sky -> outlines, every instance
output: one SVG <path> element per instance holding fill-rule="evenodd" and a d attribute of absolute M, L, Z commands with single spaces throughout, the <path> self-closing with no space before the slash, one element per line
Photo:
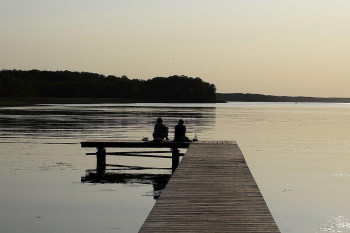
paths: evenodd
<path fill-rule="evenodd" d="M 326 97 L 350 97 L 350 0 L 161 0 L 6 0 L 0 0 L 0 69 L 39 70 L 59 70 L 82 71 L 119 76 L 125 75 L 130 78 L 147 79 L 160 76 L 183 75 L 201 78 L 205 81 L 215 84 L 218 92 L 231 93 L 255 93 L 277 95 Z"/>

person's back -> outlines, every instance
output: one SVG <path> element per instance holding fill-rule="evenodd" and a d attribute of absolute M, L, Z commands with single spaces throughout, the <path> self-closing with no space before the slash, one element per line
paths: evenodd
<path fill-rule="evenodd" d="M 178 125 L 175 126 L 175 134 L 174 141 L 183 142 L 188 142 L 189 140 L 187 136 L 186 138 L 186 125 L 185 127 L 184 122 L 181 118 L 178 122 Z"/>
<path fill-rule="evenodd" d="M 167 127 L 163 124 L 163 120 L 162 118 L 158 118 L 154 128 L 153 137 L 156 140 L 164 140 L 164 139 L 168 140 L 168 127 Z"/>

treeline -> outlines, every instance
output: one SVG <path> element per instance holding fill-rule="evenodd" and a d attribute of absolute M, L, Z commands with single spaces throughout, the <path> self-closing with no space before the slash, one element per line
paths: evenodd
<path fill-rule="evenodd" d="M 36 98 L 40 97 L 61 98 L 116 98 L 127 99 L 142 102 L 216 102 L 216 90 L 215 85 L 205 82 L 198 78 L 183 76 L 158 77 L 148 80 L 130 79 L 125 76 L 119 77 L 111 76 L 105 76 L 100 74 L 84 72 L 58 71 L 46 71 L 32 70 L 28 71 L 10 70 L 2 70 L 0 73 L 0 97 L 32 97 Z"/>
<path fill-rule="evenodd" d="M 284 96 L 264 95 L 260 94 L 240 93 L 217 93 L 216 96 L 217 96 L 217 100 L 226 101 L 231 101 L 252 102 L 318 102 L 339 103 L 350 103 L 350 98 L 327 98 L 311 97 L 295 96 L 297 97 L 289 96 Z"/>

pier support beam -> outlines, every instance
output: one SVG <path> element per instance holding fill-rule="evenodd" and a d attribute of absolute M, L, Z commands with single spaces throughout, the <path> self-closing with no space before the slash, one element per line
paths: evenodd
<path fill-rule="evenodd" d="M 172 172 L 173 174 L 178 166 L 179 162 L 179 151 L 177 147 L 173 147 L 175 148 L 172 148 Z"/>
<path fill-rule="evenodd" d="M 97 168 L 104 167 L 106 166 L 106 149 L 103 147 L 97 147 L 97 156 L 96 154 L 97 162 Z"/>
<path fill-rule="evenodd" d="M 104 177 L 106 168 L 106 149 L 103 147 L 97 147 L 97 151 L 96 155 L 97 161 L 97 165 L 96 169 L 97 173 L 97 177 L 100 178 Z"/>

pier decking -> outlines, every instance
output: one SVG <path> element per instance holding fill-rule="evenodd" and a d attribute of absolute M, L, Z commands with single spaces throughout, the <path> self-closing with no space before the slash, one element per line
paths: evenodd
<path fill-rule="evenodd" d="M 163 191 L 145 222 L 139 232 L 144 233 L 150 232 L 155 233 L 160 232 L 164 233 L 169 232 L 233 232 L 241 233 L 248 232 L 280 232 L 265 202 L 238 146 L 235 142 L 208 142 L 203 144 L 199 143 L 191 144 L 186 154 L 167 185 Z"/>
<path fill-rule="evenodd" d="M 97 147 L 97 153 L 87 153 L 97 155 L 97 168 L 106 166 L 105 155 L 138 156 L 133 152 L 106 153 L 106 147 L 166 148 L 172 148 L 172 169 L 174 173 L 156 203 L 139 232 L 143 233 L 190 232 L 230 232 L 234 233 L 257 232 L 271 232 L 276 233 L 280 232 L 251 173 L 241 151 L 235 142 L 224 141 L 210 141 L 190 143 L 160 142 L 117 142 L 90 141 L 81 143 L 81 147 Z M 178 148 L 188 148 L 186 154 L 178 167 L 179 155 Z"/>

